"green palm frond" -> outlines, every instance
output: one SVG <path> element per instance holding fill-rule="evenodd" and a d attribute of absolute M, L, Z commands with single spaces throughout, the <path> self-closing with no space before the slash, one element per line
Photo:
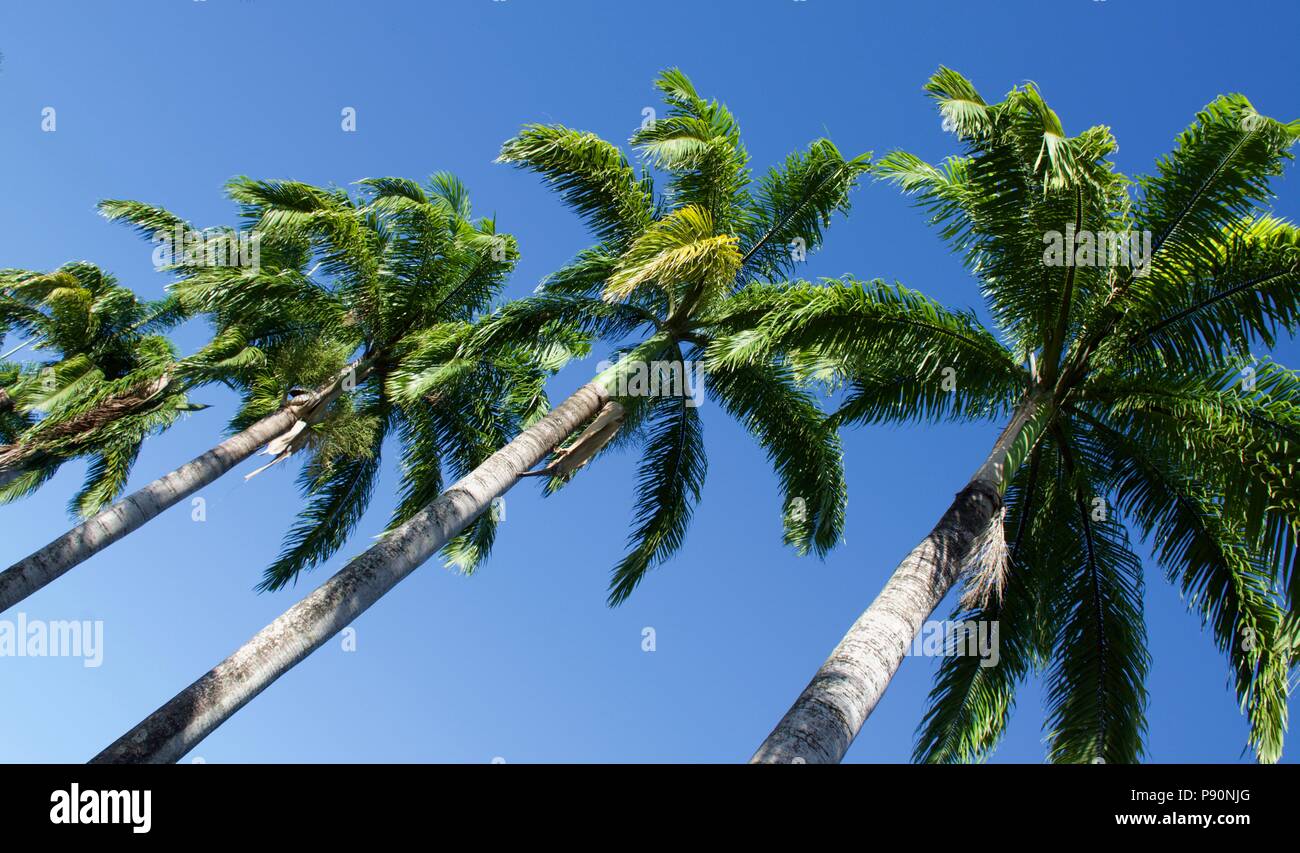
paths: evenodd
<path fill-rule="evenodd" d="M 536 290 L 559 296 L 598 297 L 603 291 L 607 280 L 612 276 L 619 261 L 619 255 L 611 245 L 598 245 L 579 252 L 572 261 L 546 277 Z"/>
<path fill-rule="evenodd" d="M 748 154 L 741 141 L 739 126 L 730 111 L 716 100 L 710 101 L 701 97 L 685 74 L 674 68 L 662 72 L 655 84 L 669 106 L 669 114 L 645 125 L 634 134 L 631 141 L 654 166 L 671 174 L 664 194 L 673 206 L 697 205 L 706 210 L 722 232 L 737 234 L 750 229 L 755 218 L 749 193 Z"/>
<path fill-rule="evenodd" d="M 1214 495 L 1218 515 L 1248 543 L 1252 554 L 1268 567 L 1272 583 L 1288 589 L 1292 609 L 1297 606 L 1300 581 L 1294 570 L 1300 531 L 1300 484 L 1296 477 L 1300 463 L 1294 450 L 1300 441 L 1300 375 L 1268 361 L 1240 362 L 1215 372 L 1168 371 L 1100 382 L 1089 388 L 1088 400 L 1097 402 L 1099 416 L 1147 449 L 1147 453 L 1182 472 L 1182 476 Z"/>
<path fill-rule="evenodd" d="M 756 441 L 765 449 L 781 483 L 785 541 L 802 554 L 812 551 L 824 556 L 838 541 L 843 529 L 847 497 L 839 436 L 827 425 L 823 414 L 808 391 L 797 387 L 790 365 L 774 362 L 708 370 L 706 385 L 711 397 L 753 434 Z"/>
<path fill-rule="evenodd" d="M 65 460 L 45 454 L 41 454 L 26 462 L 21 469 L 0 474 L 0 505 L 8 504 L 29 496 L 55 475 Z"/>
<path fill-rule="evenodd" d="M 433 173 L 429 178 L 427 184 L 428 192 L 432 200 L 443 205 L 457 217 L 464 220 L 469 220 L 471 213 L 471 205 L 467 188 L 461 180 L 449 172 L 442 171 Z"/>
<path fill-rule="evenodd" d="M 988 134 L 992 125 L 991 110 L 970 81 L 954 70 L 941 66 L 923 87 L 937 102 L 946 127 L 954 131 L 961 137 L 978 137 Z"/>
<path fill-rule="evenodd" d="M 69 512 L 81 518 L 89 518 L 111 503 L 125 488 L 130 471 L 138 456 L 141 446 L 140 442 L 121 441 L 102 444 L 91 458 L 82 489 L 74 496 L 69 505 Z"/>
<path fill-rule="evenodd" d="M 648 571 L 675 553 L 682 546 L 695 504 L 699 501 L 707 467 L 701 419 L 696 408 L 688 405 L 689 399 L 664 397 L 654 401 L 648 420 L 648 435 L 639 467 L 636 492 L 635 527 L 629 539 L 630 551 L 615 568 L 610 586 L 609 603 L 613 605 L 625 601 Z"/>
<path fill-rule="evenodd" d="M 804 374 L 836 386 L 846 381 L 850 388 L 836 420 L 843 423 L 937 419 L 945 417 L 980 418 L 1000 413 L 1028 383 L 1028 377 L 996 339 L 969 313 L 954 312 L 912 290 L 883 283 L 829 280 L 820 286 L 801 282 L 789 287 L 752 286 L 741 293 L 740 316 L 742 325 L 760 305 L 764 314 L 760 323 L 742 331 L 730 332 L 734 319 L 719 317 L 719 327 L 725 333 L 711 345 L 710 356 L 718 364 L 738 364 L 784 352 L 792 353 Z"/>
<path fill-rule="evenodd" d="M 183 232 L 194 231 L 193 225 L 165 208 L 133 200 L 121 199 L 107 199 L 100 201 L 96 208 L 104 218 L 111 222 L 119 222 L 131 226 L 141 237 L 152 241 L 161 234 L 167 237 L 172 237 L 178 229 Z"/>
<path fill-rule="evenodd" d="M 415 407 L 397 421 L 402 450 L 401 464 L 402 474 L 399 487 L 398 501 L 389 524 L 391 530 L 414 516 L 443 491 L 444 483 L 440 437 L 437 427 L 428 416 L 428 411 Z"/>
<path fill-rule="evenodd" d="M 1054 598 L 1051 617 L 1060 628 L 1047 681 L 1049 759 L 1056 763 L 1136 763 L 1144 753 L 1146 691 L 1145 680 L 1149 666 L 1142 606 L 1143 583 L 1141 561 L 1129 547 L 1121 525 L 1113 520 L 1093 520 L 1091 504 L 1079 499 L 1072 520 L 1061 519 L 1071 543 L 1081 548 Z"/>
<path fill-rule="evenodd" d="M 1130 352 L 1135 360 L 1150 359 L 1169 364 L 1212 364 L 1232 355 L 1248 356 L 1253 345 L 1275 346 L 1277 331 L 1300 328 L 1300 232 L 1291 224 L 1265 215 L 1248 222 L 1231 222 L 1214 240 L 1199 248 L 1195 257 L 1184 257 L 1189 266 L 1177 267 L 1173 258 L 1166 258 L 1157 268 L 1154 279 L 1137 289 L 1113 345 Z M 1112 351 L 1103 350 L 1103 360 Z"/>
<path fill-rule="evenodd" d="M 1051 516 L 1042 534 L 1053 540 L 1055 577 L 1046 593 L 1045 621 L 1051 628 L 1051 660 L 1046 689 L 1049 760 L 1058 763 L 1135 763 L 1143 757 L 1146 726 L 1146 676 L 1150 665 L 1143 612 L 1144 577 L 1140 558 L 1132 551 L 1121 514 L 1107 504 L 1108 453 L 1090 441 L 1090 434 L 1058 419 L 1052 426 L 1052 450 L 1060 455 L 1061 463 L 1053 500 L 1044 500 L 1043 512 Z"/>
<path fill-rule="evenodd" d="M 497 504 L 490 507 L 470 524 L 464 531 L 451 539 L 443 548 L 441 552 L 446 566 L 464 573 L 470 574 L 487 559 L 495 542 L 499 521 L 497 508 L 501 504 Z"/>
<path fill-rule="evenodd" d="M 346 326 L 344 299 L 317 284 L 300 270 L 264 264 L 259 267 L 211 267 L 195 273 L 173 285 L 172 292 L 191 313 L 212 315 L 219 325 L 238 323 L 251 328 L 301 319 L 307 322 L 333 322 Z"/>
<path fill-rule="evenodd" d="M 498 161 L 526 168 L 543 176 L 580 215 L 601 241 L 620 247 L 638 235 L 651 223 L 653 213 L 653 188 L 649 178 L 640 178 L 618 148 L 594 135 L 562 127 L 532 124 L 525 126 L 518 136 L 503 145 Z"/>
<path fill-rule="evenodd" d="M 572 342 L 574 332 L 584 337 L 602 337 L 621 339 L 641 329 L 654 330 L 660 322 L 655 316 L 626 303 L 612 304 L 597 298 L 544 293 L 509 302 L 484 319 L 470 345 L 474 352 L 488 353 L 497 348 L 511 346 L 526 346 L 536 341 Z"/>
<path fill-rule="evenodd" d="M 1284 124 L 1259 114 L 1243 95 L 1222 95 L 1197 114 L 1195 122 L 1178 137 L 1176 150 L 1157 162 L 1157 173 L 1140 181 L 1141 199 L 1136 212 L 1137 222 L 1154 233 L 1154 274 L 1165 268 L 1205 268 L 1214 265 L 1217 245 L 1225 222 L 1249 222 L 1257 211 L 1272 198 L 1269 180 L 1280 175 L 1284 164 L 1293 157 L 1288 150 L 1300 136 L 1300 121 Z"/>
<path fill-rule="evenodd" d="M 763 277 L 769 280 L 793 276 L 802 259 L 819 248 L 833 213 L 848 213 L 850 192 L 856 187 L 858 178 L 869 170 L 871 157 L 865 154 L 846 160 L 830 140 L 818 139 L 806 151 L 789 154 L 783 166 L 772 168 L 761 180 L 755 194 L 758 213 L 749 224 L 741 244 L 745 277 L 749 282 Z"/>
<path fill-rule="evenodd" d="M 266 570 L 258 589 L 264 591 L 279 590 L 295 581 L 302 571 L 311 569 L 329 559 L 349 538 L 368 506 L 380 468 L 382 442 L 390 423 L 390 412 L 383 401 L 371 401 L 358 409 L 366 418 L 355 421 L 362 434 L 346 452 L 318 451 L 313 461 L 303 467 L 299 479 L 308 501 L 294 525 L 286 535 L 280 555 Z"/>
<path fill-rule="evenodd" d="M 1079 415 L 1094 442 L 1107 453 L 1116 505 L 1156 546 L 1155 555 L 1171 581 L 1178 584 L 1188 604 L 1209 627 L 1217 646 L 1228 656 L 1239 700 L 1251 726 L 1250 743 L 1262 761 L 1276 761 L 1280 755 L 1286 724 L 1287 673 L 1291 654 L 1284 646 L 1282 633 L 1283 613 L 1271 590 L 1271 573 L 1242 538 L 1225 524 L 1212 493 L 1179 471 L 1175 463 L 1096 416 Z"/>

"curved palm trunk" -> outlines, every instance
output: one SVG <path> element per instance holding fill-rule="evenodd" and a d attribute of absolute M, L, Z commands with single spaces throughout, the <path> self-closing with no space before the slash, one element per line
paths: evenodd
<path fill-rule="evenodd" d="M 307 411 L 326 404 L 340 392 L 344 378 L 355 375 L 359 381 L 370 368 L 370 361 L 364 361 L 351 366 L 331 383 L 265 417 L 177 469 L 157 479 L 75 527 L 0 573 L 0 613 L 5 611 L 87 559 L 135 530 L 200 489 L 210 484 L 274 439 L 286 433 Z"/>
<path fill-rule="evenodd" d="M 278 678 L 354 620 L 474 520 L 570 434 L 597 415 L 609 397 L 602 384 L 589 383 L 425 507 L 417 515 L 388 534 L 300 602 L 294 605 L 220 664 L 204 675 L 95 757 L 91 763 L 173 763 Z"/>
<path fill-rule="evenodd" d="M 1002 507 L 1001 486 L 1003 465 L 1012 446 L 1039 409 L 1043 400 L 1033 395 L 1019 406 L 978 471 L 957 495 L 935 527 L 899 564 L 881 592 L 852 626 L 787 713 L 751 758 L 751 763 L 838 763 L 885 691 L 922 626 L 957 581 L 974 544 Z"/>

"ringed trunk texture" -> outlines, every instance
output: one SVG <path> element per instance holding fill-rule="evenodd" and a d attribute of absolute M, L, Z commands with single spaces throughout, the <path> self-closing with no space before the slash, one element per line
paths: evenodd
<path fill-rule="evenodd" d="M 356 558 L 315 591 L 280 616 L 231 655 L 96 756 L 91 763 L 164 763 L 177 761 L 229 717 L 354 620 L 473 521 L 571 433 L 595 416 L 609 398 L 604 386 L 593 381 L 579 389 L 562 404 L 502 448 L 407 521 Z"/>
<path fill-rule="evenodd" d="M 1038 410 L 1039 400 L 1033 396 L 1018 408 L 979 470 L 958 494 L 930 533 L 899 564 L 875 600 L 855 622 L 784 717 L 751 758 L 750 763 L 838 763 L 885 692 L 909 647 L 927 620 L 959 578 L 975 543 L 1002 507 L 1001 485 L 1002 469 L 1012 445 Z"/>
<path fill-rule="evenodd" d="M 350 369 L 333 382 L 267 416 L 177 469 L 157 479 L 75 527 L 0 573 L 0 614 L 92 556 L 140 527 L 200 489 L 210 484 L 255 453 L 258 449 L 290 429 L 307 410 L 326 404 L 338 394 L 342 377 L 355 370 L 358 375 L 369 370 L 369 365 L 363 363 Z"/>

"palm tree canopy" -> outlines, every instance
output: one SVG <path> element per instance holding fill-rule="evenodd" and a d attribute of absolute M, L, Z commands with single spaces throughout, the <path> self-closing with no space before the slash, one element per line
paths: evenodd
<path fill-rule="evenodd" d="M 162 332 L 184 319 L 175 299 L 144 301 L 93 264 L 75 261 L 49 273 L 20 270 L 0 270 L 0 337 L 10 333 L 28 338 L 31 351 L 49 356 L 37 361 L 0 363 L 0 456 L 12 456 L 15 475 L 0 488 L 0 502 L 8 502 L 32 493 L 72 457 L 90 459 L 84 484 L 68 505 L 72 513 L 91 516 L 121 493 L 145 437 L 169 426 L 181 415 L 196 408 L 187 402 L 183 388 L 166 381 L 177 365 L 177 353 Z"/>
<path fill-rule="evenodd" d="M 1300 237 L 1295 226 L 1269 215 L 1270 180 L 1281 174 L 1300 129 L 1263 116 L 1241 95 L 1222 96 L 1204 109 L 1150 176 L 1130 182 L 1109 163 L 1116 142 L 1104 126 L 1070 137 L 1032 84 L 991 105 L 959 73 L 940 68 L 926 87 L 964 151 L 936 165 L 901 151 L 879 160 L 877 174 L 913 195 L 979 283 L 994 327 L 895 284 L 840 281 L 775 288 L 765 318 L 753 329 L 714 342 L 715 363 L 743 365 L 789 351 L 798 374 L 843 389 L 837 424 L 998 417 L 1029 400 L 1040 405 L 1004 469 L 1005 511 L 972 562 L 968 590 L 953 618 L 1000 622 L 1000 665 L 984 668 L 976 657 L 945 657 L 919 735 L 915 756 L 922 761 L 978 761 L 998 743 L 1013 705 L 1015 686 L 1031 672 L 1046 673 L 1049 756 L 1054 761 L 1134 762 L 1143 754 L 1148 656 L 1142 606 L 1145 577 L 1129 531 L 1154 544 L 1154 558 L 1225 652 L 1257 757 L 1273 762 L 1281 755 L 1300 607 L 1300 498 L 1295 443 L 1300 437 L 1300 375 L 1251 353 L 1300 321 Z M 1141 263 L 1053 263 L 1049 235 L 1085 232 L 1147 239 L 1150 253 Z"/>
<path fill-rule="evenodd" d="M 489 308 L 519 256 L 513 239 L 496 231 L 493 219 L 473 219 L 467 190 L 453 175 L 435 174 L 426 185 L 398 177 L 361 180 L 359 194 L 292 181 L 233 180 L 227 192 L 240 205 L 243 223 L 260 241 L 257 265 L 177 265 L 172 294 L 188 311 L 209 316 L 218 338 L 261 353 L 225 377 L 244 400 L 231 425 L 239 430 L 281 407 L 293 392 L 345 378 L 323 407 L 307 418 L 307 428 L 267 447 L 277 461 L 300 449 L 309 455 L 298 476 L 308 503 L 286 537 L 281 555 L 267 568 L 261 588 L 278 590 L 334 554 L 354 531 L 372 496 L 385 438 L 395 434 L 401 445 L 401 494 L 389 530 L 405 521 L 441 492 L 446 468 L 457 478 L 473 469 L 516 432 L 548 411 L 543 380 L 586 342 L 571 334 L 540 348 L 523 343 L 482 356 L 466 353 L 476 317 Z M 449 564 L 470 571 L 489 553 L 495 532 L 495 518 L 487 513 L 443 550 Z M 145 235 L 174 227 L 179 220 L 171 213 L 139 202 L 106 202 L 107 215 L 131 222 Z"/>
<path fill-rule="evenodd" d="M 618 379 L 636 364 L 663 363 L 685 375 L 692 363 L 702 362 L 707 397 L 740 420 L 768 453 L 784 491 L 785 539 L 803 552 L 823 553 L 835 544 L 842 526 L 845 500 L 839 441 L 809 392 L 797 386 L 790 368 L 777 357 L 738 366 L 714 365 L 704 353 L 721 330 L 743 330 L 757 317 L 767 288 L 763 280 L 792 276 L 807 252 L 815 252 L 834 213 L 848 212 L 848 195 L 870 162 L 867 155 L 846 159 L 829 140 L 819 139 L 754 180 L 736 119 L 722 103 L 701 97 L 682 71 L 664 71 L 654 83 L 668 106 L 666 115 L 644 125 L 630 140 L 644 162 L 638 171 L 618 147 L 592 134 L 557 125 L 528 125 L 502 148 L 500 160 L 540 174 L 585 221 L 599 241 L 544 281 L 535 296 L 508 304 L 476 337 L 480 348 L 574 332 L 600 337 L 618 346 L 623 359 L 603 375 L 624 415 L 618 434 L 604 449 L 639 443 L 641 450 L 630 551 L 614 570 L 609 603 L 623 602 L 652 566 L 662 563 L 681 546 L 707 469 L 701 417 L 687 395 L 617 393 Z M 547 488 L 557 488 L 565 477 L 552 477 Z"/>

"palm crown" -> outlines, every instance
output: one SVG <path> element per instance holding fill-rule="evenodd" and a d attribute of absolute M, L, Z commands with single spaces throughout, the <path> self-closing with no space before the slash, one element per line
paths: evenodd
<path fill-rule="evenodd" d="M 1300 504 L 1293 442 L 1300 437 L 1300 376 L 1250 352 L 1300 320 L 1300 248 L 1295 227 L 1266 214 L 1270 179 L 1279 174 L 1300 128 L 1263 117 L 1241 95 L 1222 96 L 1200 113 L 1153 175 L 1131 184 L 1107 162 L 1116 142 L 1103 126 L 1069 138 L 1032 84 L 988 105 L 962 76 L 942 68 L 926 86 L 966 151 L 936 166 L 899 151 L 878 162 L 878 174 L 914 194 L 978 280 L 996 327 L 895 285 L 849 282 L 789 287 L 754 334 L 736 336 L 715 346 L 720 362 L 744 364 L 793 345 L 803 374 L 847 387 L 835 421 L 868 423 L 1023 413 L 1026 424 L 1000 472 L 1006 509 L 976 546 L 959 617 L 1000 621 L 1000 666 L 982 667 L 977 657 L 949 657 L 942 662 L 916 749 L 918 761 L 981 759 L 994 747 L 1006 725 L 1017 684 L 1032 671 L 1046 672 L 1050 759 L 1057 761 L 1135 761 L 1142 753 L 1148 663 L 1143 612 L 1144 568 L 1127 535 L 1130 528 L 1154 543 L 1154 557 L 1225 651 L 1258 758 L 1277 760 L 1286 727 L 1288 676 L 1294 658 L 1300 574 L 1294 571 Z M 1057 234 L 1130 234 L 1149 241 L 1149 256 L 1133 263 L 1055 264 L 1050 245 Z M 1082 240 L 1065 250 L 1086 263 Z"/>
<path fill-rule="evenodd" d="M 367 508 L 380 467 L 380 451 L 387 435 L 397 434 L 402 448 L 401 496 L 389 529 L 403 523 L 442 490 L 444 467 L 458 477 L 476 466 L 518 429 L 545 413 L 544 379 L 569 353 L 554 342 L 544 352 L 522 345 L 472 359 L 464 352 L 476 315 L 488 308 L 518 256 L 512 237 L 496 233 L 492 219 L 473 220 L 466 190 L 452 175 L 436 174 L 426 186 L 401 178 L 364 179 L 360 196 L 297 182 L 236 179 L 228 187 L 250 229 L 260 238 L 260 263 L 255 266 L 184 266 L 172 293 L 188 310 L 210 316 L 220 338 L 234 339 L 264 355 L 231 377 L 244 401 L 232 424 L 238 430 L 277 410 L 296 390 L 323 385 L 331 389 L 294 430 L 267 446 L 274 463 L 301 449 L 310 454 L 299 475 L 308 502 L 261 585 L 275 590 L 293 581 L 302 570 L 323 563 L 345 543 Z M 470 571 L 491 547 L 496 517 L 487 513 L 443 550 L 450 563 Z M 117 213 L 146 231 L 170 226 L 172 214 L 137 203 L 117 203 Z"/>
<path fill-rule="evenodd" d="M 720 331 L 744 329 L 759 315 L 760 279 L 789 275 L 805 252 L 816 250 L 833 213 L 848 210 L 848 194 L 869 163 L 866 156 L 845 160 L 829 140 L 820 139 L 753 182 L 737 122 L 724 105 L 700 97 L 684 73 L 669 69 L 655 81 L 668 106 L 667 115 L 646 124 L 630 140 L 648 166 L 639 173 L 618 148 L 594 135 L 559 126 L 529 125 L 504 145 L 499 160 L 539 172 L 586 221 L 599 241 L 541 284 L 537 295 L 508 304 L 478 334 L 478 345 L 487 349 L 507 341 L 546 337 L 548 330 L 576 330 L 620 344 L 624 358 L 602 376 L 612 386 L 636 364 L 661 362 L 686 375 L 692 362 L 703 359 L 706 394 L 745 425 L 771 458 L 785 494 L 787 542 L 822 553 L 836 542 L 842 522 L 845 498 L 838 441 L 810 396 L 779 358 L 726 368 L 709 363 L 705 350 Z M 642 449 L 630 550 L 614 571 L 609 598 L 612 604 L 626 599 L 647 571 L 680 548 L 707 471 L 700 416 L 687 394 L 638 394 L 624 385 L 624 393 L 615 392 L 617 441 L 608 430 L 598 441 L 608 448 L 640 439 Z M 550 487 L 557 487 L 573 469 L 552 465 Z M 663 175 L 664 189 L 656 194 L 654 173 Z"/>
<path fill-rule="evenodd" d="M 182 319 L 173 300 L 143 301 L 93 264 L 77 261 L 50 273 L 15 270 L 0 271 L 0 331 L 27 336 L 33 351 L 50 353 L 52 357 L 36 362 L 0 364 L 0 442 L 0 467 L 7 470 L 0 503 L 31 494 L 72 457 L 87 457 L 90 463 L 83 486 L 70 502 L 70 510 L 89 517 L 119 494 L 145 438 L 194 408 L 185 401 L 184 390 L 166 380 L 176 367 L 176 352 L 161 332 Z"/>

